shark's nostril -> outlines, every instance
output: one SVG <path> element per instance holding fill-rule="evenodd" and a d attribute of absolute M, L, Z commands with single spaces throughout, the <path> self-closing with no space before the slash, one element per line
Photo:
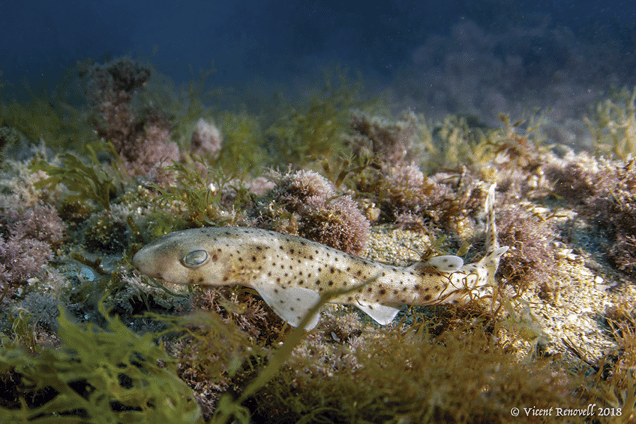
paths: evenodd
<path fill-rule="evenodd" d="M 139 271 L 141 271 L 140 268 L 140 267 L 142 263 L 141 258 L 138 251 L 138 253 L 133 257 L 132 262 L 133 266 Z"/>

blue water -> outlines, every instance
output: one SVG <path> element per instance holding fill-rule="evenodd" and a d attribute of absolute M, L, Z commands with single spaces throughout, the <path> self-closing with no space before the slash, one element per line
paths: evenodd
<path fill-rule="evenodd" d="M 569 96 L 579 102 L 565 116 L 579 113 L 586 91 L 600 92 L 610 86 L 636 84 L 636 3 L 628 1 L 552 1 L 544 0 L 434 1 L 401 0 L 383 1 L 283 1 L 279 0 L 237 1 L 110 1 L 98 2 L 79 0 L 42 1 L 28 0 L 2 4 L 0 19 L 0 77 L 5 93 L 21 87 L 23 83 L 53 85 L 62 73 L 77 62 L 90 58 L 100 61 L 125 55 L 143 59 L 177 83 L 189 80 L 202 69 L 216 68 L 210 83 L 227 87 L 249 84 L 270 87 L 314 81 L 324 68 L 340 65 L 362 73 L 371 86 L 389 90 L 402 105 L 436 116 L 449 112 L 466 112 L 487 117 L 507 108 L 513 113 L 531 105 L 551 107 L 549 98 L 563 105 Z M 482 78 L 495 67 L 492 81 Z M 560 84 L 556 94 L 549 84 Z"/>
<path fill-rule="evenodd" d="M 352 66 L 386 75 L 409 58 L 411 51 L 433 34 L 447 34 L 450 27 L 461 19 L 471 20 L 484 28 L 495 28 L 503 23 L 521 21 L 527 16 L 538 13 L 550 16 L 555 26 L 566 26 L 582 36 L 590 29 L 596 32 L 600 30 L 624 43 L 625 53 L 632 52 L 634 45 L 636 3 L 627 1 L 462 1 L 432 2 L 409 0 L 387 1 L 281 1 L 277 0 L 239 1 L 120 1 L 91 2 L 80 0 L 42 1 L 29 0 L 16 2 L 4 2 L 0 19 L 0 38 L 3 46 L 0 66 L 4 79 L 27 78 L 34 79 L 55 75 L 62 68 L 87 57 L 100 58 L 106 53 L 114 57 L 124 54 L 149 55 L 158 47 L 152 62 L 176 80 L 189 77 L 188 63 L 196 68 L 207 67 L 213 59 L 223 80 L 279 76 L 303 71 L 308 62 L 333 59 Z"/>

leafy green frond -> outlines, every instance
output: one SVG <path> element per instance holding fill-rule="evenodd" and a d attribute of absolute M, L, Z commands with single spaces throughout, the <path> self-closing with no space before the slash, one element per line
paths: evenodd
<path fill-rule="evenodd" d="M 100 165 L 94 156 L 92 160 L 92 166 L 85 165 L 81 160 L 71 153 L 65 153 L 59 156 L 63 163 L 62 167 L 53 166 L 43 160 L 31 165 L 29 170 L 34 171 L 40 170 L 47 173 L 49 177 L 35 184 L 35 188 L 49 187 L 53 188 L 60 184 L 64 184 L 70 191 L 77 193 L 68 197 L 73 201 L 79 201 L 89 199 L 94 201 L 101 205 L 105 210 L 110 210 L 110 201 L 114 196 L 116 192 L 116 188 L 113 183 L 113 179 L 104 168 Z"/>
<path fill-rule="evenodd" d="M 88 123 L 82 116 L 83 112 L 70 104 L 67 99 L 59 96 L 51 96 L 46 92 L 40 95 L 36 94 L 28 85 L 26 89 L 31 99 L 27 102 L 0 102 L 0 126 L 6 126 L 12 128 L 25 136 L 29 142 L 36 144 L 43 140 L 52 148 L 58 151 L 67 149 L 71 147 L 79 150 L 97 141 Z"/>
<path fill-rule="evenodd" d="M 325 72 L 325 82 L 321 90 L 316 91 L 307 103 L 296 108 L 292 107 L 289 111 L 278 118 L 266 131 L 270 144 L 268 151 L 277 156 L 277 163 L 284 166 L 290 163 L 301 165 L 316 158 L 321 159 L 333 152 L 342 151 L 344 144 L 344 136 L 349 129 L 349 123 L 352 111 L 372 108 L 379 104 L 378 100 L 366 101 L 362 100 L 363 86 L 359 77 L 357 82 L 351 83 L 346 78 L 347 70 L 337 69 L 333 72 Z"/>
<path fill-rule="evenodd" d="M 586 117 L 584 119 L 588 127 L 594 138 L 594 144 L 597 155 L 607 155 L 619 158 L 626 161 L 631 154 L 632 158 L 636 153 L 636 87 L 632 92 L 624 88 L 616 93 L 610 98 L 596 105 L 596 115 L 591 119 Z"/>
<path fill-rule="evenodd" d="M 225 172 L 219 169 L 211 169 L 202 157 L 194 157 L 194 161 L 200 168 L 187 164 L 175 162 L 166 169 L 170 172 L 175 172 L 177 176 L 175 185 L 166 187 L 154 186 L 159 194 L 154 200 L 160 207 L 176 209 L 178 219 L 186 221 L 177 224 L 177 228 L 171 230 L 193 227 L 216 225 L 232 220 L 232 216 L 227 211 L 231 206 L 221 204 L 224 193 L 231 189 L 237 194 L 234 203 L 235 209 L 241 209 L 241 205 L 249 201 L 251 195 L 241 183 L 242 177 L 233 172 Z M 206 170 L 201 172 L 201 168 Z"/>
<path fill-rule="evenodd" d="M 100 310 L 107 322 L 107 329 L 100 329 L 90 324 L 84 325 L 73 323 L 61 307 L 59 319 L 59 336 L 63 344 L 61 349 L 43 348 L 38 356 L 33 356 L 16 347 L 10 347 L 0 350 L 0 372 L 24 383 L 14 393 L 15 399 L 5 399 L 0 408 L 0 416 L 8 422 L 50 423 L 66 416 L 64 422 L 112 423 L 116 422 L 139 423 L 151 421 L 189 423 L 200 422 L 201 413 L 198 404 L 194 401 L 192 392 L 178 376 L 175 360 L 167 355 L 163 347 L 155 342 L 157 334 L 150 333 L 140 336 L 131 331 L 116 317 L 110 317 L 100 302 Z"/>
<path fill-rule="evenodd" d="M 264 137 L 259 118 L 244 111 L 236 114 L 228 112 L 224 112 L 220 117 L 221 128 L 224 138 L 223 146 L 216 164 L 223 168 L 237 170 L 242 168 L 250 170 L 267 165 L 270 160 L 263 147 L 263 143 Z"/>

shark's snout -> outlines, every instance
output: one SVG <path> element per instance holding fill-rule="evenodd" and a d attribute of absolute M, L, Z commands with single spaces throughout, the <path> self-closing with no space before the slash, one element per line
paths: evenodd
<path fill-rule="evenodd" d="M 132 260 L 132 264 L 140 273 L 154 277 L 158 277 L 156 270 L 156 265 L 153 263 L 151 255 L 149 253 L 147 248 L 143 248 L 135 254 Z"/>
<path fill-rule="evenodd" d="M 162 279 L 168 282 L 181 284 L 192 283 L 195 278 L 199 278 L 198 272 L 184 265 L 184 260 L 189 259 L 192 254 L 191 250 L 195 248 L 195 252 L 199 252 L 196 247 L 191 249 L 189 244 L 184 241 L 181 233 L 177 232 L 159 238 L 144 247 L 135 254 L 132 260 L 133 266 L 141 273 L 148 276 Z M 200 256 L 193 255 L 197 258 Z"/>

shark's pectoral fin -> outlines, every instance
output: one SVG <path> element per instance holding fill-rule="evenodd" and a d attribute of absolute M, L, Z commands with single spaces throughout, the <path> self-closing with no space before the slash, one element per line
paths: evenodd
<path fill-rule="evenodd" d="M 251 284 L 251 287 L 255 289 L 263 299 L 274 311 L 277 315 L 294 327 L 298 327 L 303 319 L 320 300 L 320 295 L 315 291 L 305 288 L 283 287 L 275 283 L 268 281 L 258 281 Z M 305 330 L 311 330 L 319 323 L 320 315 L 318 311 L 305 326 Z"/>
<path fill-rule="evenodd" d="M 357 307 L 368 315 L 381 325 L 386 325 L 392 322 L 395 317 L 399 311 L 399 309 L 390 306 L 382 305 L 378 303 L 370 303 L 359 301 L 354 305 Z"/>

